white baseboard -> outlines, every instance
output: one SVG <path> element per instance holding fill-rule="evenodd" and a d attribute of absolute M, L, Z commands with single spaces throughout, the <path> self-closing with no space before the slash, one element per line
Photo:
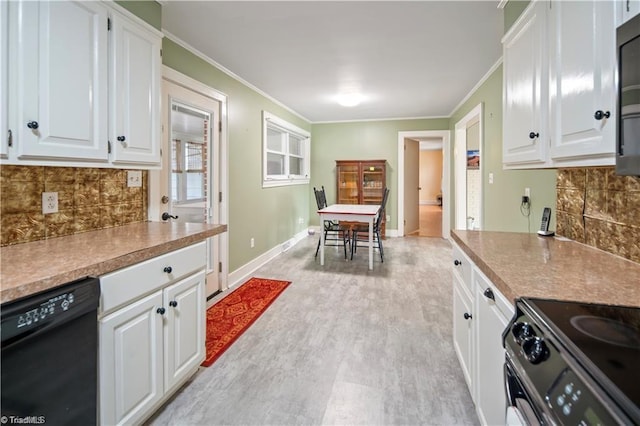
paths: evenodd
<path fill-rule="evenodd" d="M 438 201 L 436 200 L 422 200 L 418 203 L 421 205 L 439 205 Z"/>
<path fill-rule="evenodd" d="M 230 273 L 228 277 L 228 289 L 231 289 L 237 285 L 243 283 L 252 276 L 252 275 L 256 270 L 293 246 L 308 236 L 308 230 L 305 230 L 298 233 L 288 240 L 276 246 L 255 258 L 246 264 Z"/>

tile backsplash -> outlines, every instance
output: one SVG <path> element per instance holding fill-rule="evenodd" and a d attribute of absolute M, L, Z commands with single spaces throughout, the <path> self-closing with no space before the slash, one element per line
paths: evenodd
<path fill-rule="evenodd" d="M 640 178 L 628 176 L 617 176 L 613 167 L 591 167 L 589 168 L 576 168 L 558 169 L 557 184 L 556 229 L 557 234 L 640 263 Z"/>
<path fill-rule="evenodd" d="M 127 187 L 127 170 L 113 169 L 2 165 L 0 169 L 0 206 L 1 224 L 0 233 L 2 246 L 39 240 L 117 226 L 147 220 L 148 171 L 142 171 L 142 187 Z M 46 214 L 42 213 L 42 192 L 58 192 L 58 213 Z"/>

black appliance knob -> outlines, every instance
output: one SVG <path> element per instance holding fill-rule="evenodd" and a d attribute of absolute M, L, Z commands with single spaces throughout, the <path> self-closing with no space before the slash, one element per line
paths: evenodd
<path fill-rule="evenodd" d="M 31 121 L 27 123 L 27 127 L 30 129 L 35 130 L 39 128 L 39 123 L 36 121 Z"/>
<path fill-rule="evenodd" d="M 174 308 L 177 307 L 178 304 L 177 301 L 170 301 L 169 304 L 169 306 L 174 307 Z"/>
<path fill-rule="evenodd" d="M 164 266 L 163 272 L 170 274 L 172 273 L 172 267 L 170 266 L 166 266 L 165 268 Z"/>
<path fill-rule="evenodd" d="M 604 112 L 601 110 L 599 110 L 595 112 L 594 117 L 597 120 L 601 120 L 604 118 L 610 118 L 610 114 L 611 115 L 609 111 Z"/>
<path fill-rule="evenodd" d="M 533 328 L 530 324 L 526 323 L 518 322 L 513 325 L 511 330 L 515 340 L 518 345 L 522 345 L 523 341 L 527 339 L 535 336 L 535 332 Z"/>
<path fill-rule="evenodd" d="M 461 265 L 462 263 L 462 262 L 456 259 L 454 261 L 454 265 L 457 266 Z"/>
<path fill-rule="evenodd" d="M 165 308 L 161 307 L 159 307 L 156 312 L 161 315 L 164 315 L 166 311 L 165 312 Z"/>
<path fill-rule="evenodd" d="M 544 340 L 538 337 L 528 337 L 522 344 L 522 349 L 525 357 L 529 362 L 533 364 L 537 364 L 545 360 L 549 353 L 548 348 Z"/>
<path fill-rule="evenodd" d="M 468 313 L 465 312 L 464 315 L 464 319 L 467 320 L 472 319 L 472 315 Z"/>
<path fill-rule="evenodd" d="M 535 132 L 530 132 L 529 134 L 529 138 L 532 139 L 538 138 L 539 137 L 539 133 Z"/>
<path fill-rule="evenodd" d="M 495 301 L 495 297 L 493 291 L 490 289 L 492 288 L 487 288 L 483 293 L 486 298 L 490 299 Z"/>

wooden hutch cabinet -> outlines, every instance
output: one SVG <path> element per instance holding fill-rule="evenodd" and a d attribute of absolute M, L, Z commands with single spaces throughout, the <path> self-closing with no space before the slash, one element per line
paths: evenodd
<path fill-rule="evenodd" d="M 384 191 L 386 187 L 386 160 L 368 160 L 364 161 L 352 160 L 336 160 L 336 167 L 337 190 L 336 203 L 341 204 L 381 204 Z M 384 236 L 386 217 L 383 217 L 381 225 L 381 235 Z"/>

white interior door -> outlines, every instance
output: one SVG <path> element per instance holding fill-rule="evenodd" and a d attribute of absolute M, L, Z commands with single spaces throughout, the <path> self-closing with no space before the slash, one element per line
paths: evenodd
<path fill-rule="evenodd" d="M 165 80 L 163 84 L 163 116 L 167 119 L 164 131 L 163 166 L 160 181 L 160 213 L 170 213 L 175 221 L 197 223 L 220 223 L 220 207 L 218 194 L 220 193 L 220 115 L 221 109 L 220 102 L 169 81 Z M 219 236 L 208 238 L 207 247 L 208 259 L 206 289 L 207 296 L 221 290 L 219 271 L 220 253 Z"/>
<path fill-rule="evenodd" d="M 404 225 L 405 234 L 408 235 L 413 233 L 419 231 L 419 162 L 420 158 L 419 141 L 407 138 L 405 141 L 405 165 L 404 172 L 405 176 Z"/>

